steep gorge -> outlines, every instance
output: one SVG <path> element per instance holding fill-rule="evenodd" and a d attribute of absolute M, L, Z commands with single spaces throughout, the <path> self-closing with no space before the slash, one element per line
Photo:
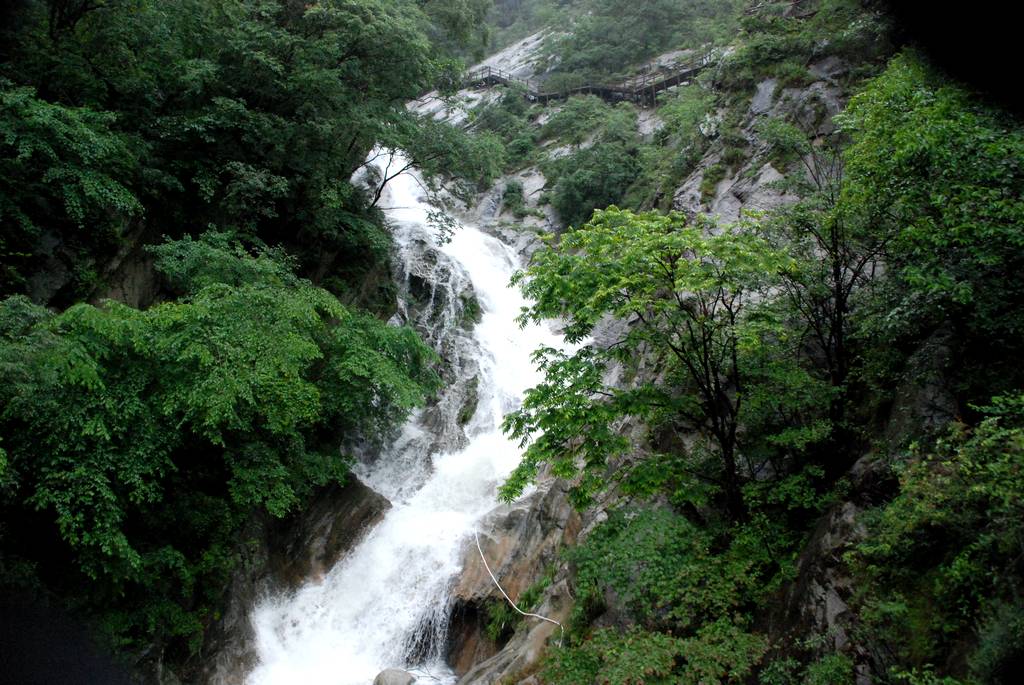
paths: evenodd
<path fill-rule="evenodd" d="M 230 166 L 240 176 L 222 189 L 251 224 L 148 249 L 155 230 L 135 221 L 93 290 L 121 302 L 55 315 L 11 297 L 1 311 L 4 370 L 32 358 L 37 377 L 12 372 L 12 408 L 69 388 L 110 415 L 82 413 L 84 445 L 65 465 L 132 446 L 137 414 L 120 433 L 121 408 L 146 409 L 181 435 L 201 424 L 172 400 L 199 396 L 165 371 L 249 352 L 255 373 L 227 410 L 206 414 L 206 432 L 165 449 L 188 460 L 139 467 L 107 495 L 153 507 L 125 515 L 128 547 L 109 546 L 137 566 L 113 587 L 106 625 L 120 631 L 137 671 L 153 685 L 319 683 L 513 685 L 656 682 L 845 685 L 1001 685 L 1022 660 L 1024 613 L 1019 597 L 1024 383 L 1015 361 L 1024 309 L 1019 280 L 1023 127 L 908 49 L 880 3 L 845 0 L 720 4 L 651 2 L 647 14 L 619 0 L 504 0 L 493 27 L 505 41 L 537 30 L 478 64 L 515 78 L 474 79 L 391 109 L 374 135 L 404 153 L 377 148 L 338 193 L 325 189 L 315 222 L 269 200 L 286 187 L 254 168 Z M 177 349 L 144 329 L 153 320 L 177 335 L 180 315 L 241 291 L 275 314 L 233 313 L 231 320 L 312 323 L 309 344 L 285 329 L 211 329 L 190 342 L 191 360 L 145 356 Z M 539 103 L 513 81 L 528 78 L 565 93 L 582 83 L 647 81 L 675 72 L 696 54 L 715 54 L 714 63 L 650 101 L 617 103 L 581 95 Z M 41 415 L 3 409 L 12 431 L 0 446 L 0 501 L 10 512 L 35 501 L 16 490 L 37 452 L 21 438 Z M 160 487 L 127 489 L 157 472 L 207 477 L 194 489 L 240 505 L 227 516 L 180 499 L 165 518 Z M 138 536 L 142 519 L 190 537 L 178 520 L 221 536 L 196 562 Z M 47 261 L 31 283 L 46 300 L 84 274 Z M 116 592 L 147 592 L 142 580 L 166 594 L 127 621 Z M 125 380 L 153 401 L 90 401 Z M 442 58 L 422 84 L 459 84 Z M 291 353 L 307 366 L 259 367 L 272 353 Z M 158 440 L 129 459 L 109 462 L 121 469 L 165 450 Z M 277 210 L 302 228 L 278 242 Z M 298 294 L 310 298 L 313 317 L 285 307 Z M 47 386 L 67 357 L 76 377 Z M 292 16 L 287 21 L 321 21 L 318 4 Z M 205 470 L 223 455 L 230 480 Z M 38 341 L 60 359 L 22 353 Z M 360 156 L 374 136 L 366 134 L 347 148 Z M 60 335 L 81 335 L 79 346 L 57 347 Z M 140 575 L 163 563 L 179 576 Z M 154 358 L 161 372 L 155 382 L 142 370 Z M 323 383 L 276 390 L 279 380 Z M 376 320 L 346 309 L 356 304 L 374 309 Z M 46 530 L 42 508 L 26 530 Z M 342 420 L 323 426 L 320 408 Z"/>

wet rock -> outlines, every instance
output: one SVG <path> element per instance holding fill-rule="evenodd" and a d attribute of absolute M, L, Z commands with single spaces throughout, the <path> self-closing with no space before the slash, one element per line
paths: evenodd
<path fill-rule="evenodd" d="M 779 185 L 784 176 L 769 164 L 765 164 L 756 174 L 743 176 L 729 185 L 726 191 L 718 194 L 712 204 L 711 213 L 718 216 L 720 220 L 728 223 L 738 221 L 743 210 L 768 211 L 796 201 L 797 197 L 782 191 Z"/>
<path fill-rule="evenodd" d="M 750 105 L 750 111 L 754 114 L 763 114 L 770 110 L 778 83 L 777 79 L 772 78 L 762 81 L 757 85 L 755 94 Z"/>
<path fill-rule="evenodd" d="M 655 110 L 645 109 L 638 112 L 638 117 L 637 122 L 638 132 L 648 141 L 653 140 L 655 134 L 664 128 L 665 124 L 664 120 L 659 117 Z"/>
<path fill-rule="evenodd" d="M 543 68 L 542 57 L 542 49 L 546 39 L 552 35 L 548 32 L 542 31 L 528 36 L 496 53 L 478 64 L 473 69 L 489 67 L 511 73 L 515 77 L 524 79 L 533 78 L 539 75 L 539 69 Z"/>
<path fill-rule="evenodd" d="M 169 294 L 164 289 L 167 282 L 156 273 L 154 256 L 148 251 L 147 246 L 159 240 L 142 223 L 126 233 L 116 255 L 103 267 L 101 282 L 106 285 L 91 294 L 90 301 L 94 303 L 108 299 L 115 300 L 136 308 L 142 309 L 146 308 L 159 299 Z"/>
<path fill-rule="evenodd" d="M 464 402 L 459 411 L 457 420 L 460 425 L 464 425 L 468 424 L 475 414 L 479 401 L 479 379 L 474 376 L 467 384 Z"/>
<path fill-rule="evenodd" d="M 378 674 L 373 681 L 373 685 L 412 685 L 416 679 L 413 675 L 403 670 L 394 668 L 389 668 Z"/>
<path fill-rule="evenodd" d="M 852 487 L 849 499 L 833 506 L 820 520 L 798 560 L 796 580 L 784 589 L 778 607 L 769 613 L 767 631 L 771 642 L 781 653 L 810 636 L 826 636 L 824 640 L 811 641 L 813 656 L 818 657 L 837 651 L 852 656 L 857 669 L 858 682 L 869 682 L 873 668 L 870 649 L 856 640 L 856 616 L 848 604 L 856 588 L 842 556 L 866 537 L 867 533 L 860 516 L 863 511 L 887 501 L 899 486 L 889 467 L 872 455 L 861 458 L 847 473 Z"/>
<path fill-rule="evenodd" d="M 394 257 L 394 270 L 399 276 L 399 321 L 414 327 L 424 340 L 440 354 L 442 361 L 440 372 L 446 386 L 423 410 L 421 425 L 428 430 L 419 441 L 409 446 L 406 456 L 415 459 L 439 450 L 457 449 L 465 444 L 466 436 L 458 419 L 460 412 L 469 402 L 466 380 L 474 377 L 480 368 L 472 352 L 472 326 L 481 314 L 481 307 L 472 284 L 464 270 L 440 249 L 428 231 L 418 230 L 406 236 Z M 418 468 L 426 473 L 422 463 L 406 463 L 400 458 L 393 460 L 397 469 Z M 405 226 L 400 230 L 415 231 L 412 227 Z M 422 440 L 431 444 L 422 449 Z"/>
<path fill-rule="evenodd" d="M 391 506 L 390 502 L 351 475 L 345 487 L 331 486 L 321 492 L 295 521 L 276 537 L 282 542 L 275 544 L 271 556 L 271 570 L 276 580 L 290 587 L 297 587 L 307 579 L 321 577 L 377 523 Z"/>
<path fill-rule="evenodd" d="M 836 129 L 831 118 L 845 107 L 845 98 L 842 90 L 837 86 L 824 81 L 818 81 L 803 88 L 787 88 L 783 90 L 768 113 L 768 116 L 785 119 L 793 122 L 803 130 L 817 136 L 825 136 L 830 134 Z"/>
<path fill-rule="evenodd" d="M 548 646 L 560 642 L 564 635 L 560 626 L 536 619 L 528 619 L 523 627 L 517 631 L 501 651 L 476 664 L 459 679 L 458 685 L 492 685 L 496 683 L 522 683 L 537 682 L 534 675 Z M 572 601 L 567 581 L 563 578 L 554 584 L 545 594 L 545 599 L 535 613 L 550 618 L 565 626 L 571 613 Z"/>
<path fill-rule="evenodd" d="M 949 382 L 949 373 L 953 360 L 953 349 L 954 335 L 950 329 L 944 327 L 933 333 L 908 360 L 901 382 L 897 386 L 885 434 L 886 441 L 895 447 L 902 447 L 915 439 L 941 432 L 958 414 L 958 403 Z"/>
<path fill-rule="evenodd" d="M 833 82 L 839 77 L 849 72 L 850 66 L 845 60 L 837 56 L 828 56 L 813 63 L 808 66 L 808 71 L 817 78 Z"/>
<path fill-rule="evenodd" d="M 38 304 L 46 304 L 53 300 L 58 293 L 71 284 L 73 277 L 71 266 L 74 262 L 74 256 L 64 245 L 59 235 L 53 232 L 45 231 L 40 236 L 34 249 L 35 254 L 43 259 L 41 268 L 32 273 L 28 280 L 28 294 L 31 300 Z"/>
<path fill-rule="evenodd" d="M 566 484 L 549 480 L 518 502 L 495 509 L 483 522 L 480 545 L 489 566 L 509 597 L 516 599 L 557 561 L 560 548 L 574 543 L 581 527 L 580 517 L 568 502 Z M 488 574 L 475 541 L 471 539 L 465 552 L 464 569 L 453 590 L 453 606 L 448 655 L 450 663 L 458 675 L 467 674 L 460 683 L 491 683 L 538 662 L 545 642 L 558 627 L 545 621 L 529 617 L 501 651 L 483 633 L 487 605 L 493 601 L 505 601 Z M 563 582 L 556 581 L 546 592 L 541 607 L 535 613 L 564 622 L 569 610 L 568 589 Z"/>
<path fill-rule="evenodd" d="M 704 208 L 701 191 L 703 176 L 708 166 L 714 164 L 718 157 L 712 159 L 705 159 L 700 165 L 697 171 L 691 174 L 683 184 L 675 191 L 672 204 L 673 209 L 683 212 L 690 221 L 702 213 Z"/>
<path fill-rule="evenodd" d="M 539 577 L 547 564 L 555 561 L 559 547 L 573 542 L 579 530 L 579 517 L 568 501 L 566 484 L 549 480 L 531 494 L 512 504 L 499 506 L 484 519 L 480 536 L 480 546 L 491 570 L 509 595 L 515 598 Z M 465 567 L 453 590 L 453 595 L 457 600 L 472 601 L 501 597 L 489 575 L 474 541 L 470 541 L 465 552 Z"/>
<path fill-rule="evenodd" d="M 410 103 L 409 109 L 422 115 L 429 115 L 440 121 L 444 121 L 457 126 L 466 123 L 473 108 L 497 100 L 500 96 L 500 91 L 492 88 L 478 89 L 465 88 L 458 91 L 454 98 L 442 97 L 436 90 Z M 491 56 L 470 68 L 470 72 L 488 67 L 506 72 L 520 79 L 535 79 L 543 68 L 548 66 L 542 55 L 545 41 L 554 34 L 543 31 L 527 37 Z"/>

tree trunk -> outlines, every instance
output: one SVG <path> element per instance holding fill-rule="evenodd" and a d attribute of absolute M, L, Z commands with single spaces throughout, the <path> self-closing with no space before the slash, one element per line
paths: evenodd
<path fill-rule="evenodd" d="M 722 447 L 723 463 L 725 467 L 724 484 L 727 511 L 730 519 L 734 522 L 744 522 L 747 518 L 747 510 L 743 499 L 739 474 L 736 465 L 734 445 L 723 442 Z"/>

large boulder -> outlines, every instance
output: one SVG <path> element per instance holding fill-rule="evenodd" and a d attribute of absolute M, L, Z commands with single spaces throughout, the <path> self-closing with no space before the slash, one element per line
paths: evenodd
<path fill-rule="evenodd" d="M 412 685 L 417 680 L 413 675 L 403 670 L 395 668 L 389 668 L 379 673 L 373 681 L 373 685 Z"/>
<path fill-rule="evenodd" d="M 549 644 L 556 644 L 564 638 L 564 633 L 559 626 L 549 622 L 531 618 L 527 620 L 503 648 L 486 659 L 475 664 L 459 678 L 458 685 L 493 685 L 497 683 L 522 684 L 537 682 L 534 676 Z M 537 614 L 557 621 L 564 626 L 569 619 L 572 607 L 572 599 L 566 578 L 560 578 L 545 593 L 543 603 L 535 610 Z"/>
<path fill-rule="evenodd" d="M 848 604 L 855 592 L 854 582 L 843 556 L 864 539 L 867 533 L 860 516 L 863 511 L 885 502 L 897 491 L 898 485 L 888 464 L 874 455 L 868 455 L 859 460 L 847 474 L 852 488 L 848 499 L 831 507 L 820 520 L 798 560 L 796 579 L 782 591 L 779 604 L 767 615 L 767 630 L 771 643 L 780 654 L 786 654 L 793 644 L 809 644 L 816 657 L 835 652 L 845 653 L 854 660 L 858 685 L 866 685 L 872 682 L 872 674 L 877 671 L 870 646 L 858 642 L 856 634 L 857 616 Z M 825 636 L 825 640 L 805 641 L 810 636 Z"/>
<path fill-rule="evenodd" d="M 560 548 L 575 543 L 581 527 L 580 517 L 569 503 L 566 484 L 549 479 L 532 493 L 514 504 L 500 506 L 485 518 L 480 536 L 480 551 L 472 538 L 465 551 L 464 569 L 453 590 L 453 609 L 451 618 L 448 660 L 458 675 L 474 673 L 473 677 L 459 682 L 490 683 L 514 669 L 522 670 L 539 659 L 543 644 L 558 626 L 529 617 L 504 649 L 492 642 L 484 632 L 490 602 L 506 601 L 494 584 L 480 556 L 481 549 L 491 570 L 509 597 L 516 599 L 557 561 Z M 545 594 L 542 606 L 536 613 L 564 622 L 569 610 L 568 590 L 556 580 Z"/>
<path fill-rule="evenodd" d="M 943 326 L 931 334 L 909 358 L 894 393 L 893 402 L 884 436 L 888 444 L 895 448 L 901 448 L 915 440 L 941 433 L 959 414 L 958 403 L 950 381 L 951 369 L 955 359 L 954 346 L 954 334 L 949 327 Z"/>
<path fill-rule="evenodd" d="M 277 531 L 273 541 L 270 570 L 277 582 L 293 589 L 308 580 L 321 577 L 328 571 L 380 520 L 391 505 L 388 500 L 361 482 L 354 476 L 350 476 L 344 487 L 332 486 L 320 492 L 299 515 Z"/>

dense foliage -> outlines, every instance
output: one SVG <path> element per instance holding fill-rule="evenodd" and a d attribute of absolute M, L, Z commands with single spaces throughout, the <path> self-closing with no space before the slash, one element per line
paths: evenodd
<path fill-rule="evenodd" d="M 740 3 L 733 0 L 649 0 L 637 3 L 624 0 L 496 0 L 490 15 L 493 28 L 492 44 L 497 49 L 536 31 L 556 26 L 561 30 L 544 45 L 545 54 L 554 72 L 547 77 L 549 84 L 567 84 L 581 78 L 588 79 L 617 77 L 634 68 L 641 62 L 662 53 L 676 49 L 702 48 L 715 43 L 724 43 L 734 37 Z"/>
<path fill-rule="evenodd" d="M 347 471 L 346 443 L 381 437 L 436 387 L 435 358 L 411 330 L 385 325 L 379 316 L 394 309 L 388 264 L 390 237 L 377 203 L 394 167 L 379 173 L 367 162 L 371 148 L 401 148 L 429 177 L 443 173 L 470 191 L 501 169 L 501 146 L 414 113 L 404 103 L 435 87 L 449 92 L 463 65 L 454 55 L 473 53 L 485 36 L 486 0 L 185 0 L 23 0 L 0 9 L 0 297 L 0 509 L 0 591 L 71 606 L 98 623 L 118 646 L 179 662 L 199 649 L 205 630 L 218 615 L 228 577 L 242 555 L 240 533 L 246 524 L 295 512 L 318 486 L 342 481 Z M 130 285 L 112 288 L 121 269 L 131 270 Z M 112 292 L 131 304 L 102 300 Z"/>
<path fill-rule="evenodd" d="M 841 201 L 845 211 L 854 213 L 876 233 L 893 236 L 885 248 L 885 262 L 893 275 L 876 305 L 870 325 L 877 338 L 909 338 L 945 324 L 953 329 L 963 370 L 964 393 L 982 405 L 993 395 L 1019 389 L 1023 381 L 1018 363 L 1024 318 L 1022 272 L 1024 208 L 1024 129 L 1005 114 L 989 107 L 929 71 L 919 60 L 907 55 L 896 60 L 869 89 L 854 98 L 840 122 L 852 137 Z"/>
<path fill-rule="evenodd" d="M 846 558 L 857 584 L 855 638 L 870 650 L 870 667 L 889 682 L 1004 683 L 1020 664 L 1019 400 L 1018 321 L 1024 302 L 1019 293 L 1021 205 L 1020 125 L 934 73 L 910 51 L 896 58 L 851 101 L 832 139 L 815 139 L 794 122 L 765 118 L 756 123 L 760 158 L 786 172 L 779 185 L 802 199 L 732 227 L 715 226 L 678 215 L 603 209 L 541 250 L 517 279 L 534 302 L 523 319 L 559 318 L 572 351 L 538 350 L 545 379 L 506 420 L 505 430 L 524 441 L 525 458 L 501 491 L 511 499 L 543 468 L 572 481 L 580 505 L 605 489 L 659 503 L 611 514 L 571 556 L 577 600 L 573 641 L 550 656 L 544 677 L 552 682 L 658 682 L 742 682 L 754 673 L 761 683 L 853 682 L 854 654 L 835 652 L 831 636 L 808 636 L 797 644 L 768 646 L 754 623 L 766 610 L 755 592 L 785 582 L 811 523 L 846 486 L 841 476 L 863 454 L 890 461 L 901 476 L 896 498 L 864 517 L 870 534 Z M 951 346 L 942 381 L 962 422 L 941 439 L 924 424 L 880 438 L 898 384 L 921 383 L 912 356 L 938 336 Z M 700 128 L 707 105 L 686 90 L 674 106 L 691 131 Z"/>
<path fill-rule="evenodd" d="M 746 229 L 713 231 L 706 225 L 687 225 L 682 214 L 634 214 L 613 208 L 596 212 L 591 222 L 565 236 L 557 248 L 542 252 L 519 278 L 534 303 L 523 319 L 565 318 L 565 337 L 570 344 L 584 342 L 606 315 L 635 322 L 614 340 L 585 344 L 572 354 L 542 349 L 536 356 L 548 380 L 530 392 L 523 408 L 506 418 L 506 430 L 526 443 L 533 434 L 522 463 L 503 489 L 503 496 L 513 498 L 536 473 L 540 463 L 550 463 L 559 476 L 572 477 L 582 462 L 588 471 L 577 492 L 581 503 L 601 485 L 607 461 L 628 449 L 628 441 L 617 435 L 617 425 L 626 418 L 642 418 L 672 429 L 696 429 L 706 433 L 711 444 L 697 443 L 689 452 L 693 470 L 722 491 L 732 516 L 742 518 L 741 427 L 757 426 L 764 434 L 756 436 L 781 447 L 799 448 L 827 428 L 816 422 L 800 425 L 799 415 L 814 416 L 815 381 L 786 360 L 785 333 L 773 311 L 761 305 L 779 275 L 793 267 L 788 258 Z M 608 382 L 606 372 L 612 362 L 629 365 L 650 353 L 660 380 L 637 383 L 624 389 Z M 751 443 L 747 458 L 758 449 Z M 780 433 L 770 430 L 776 419 Z"/>
<path fill-rule="evenodd" d="M 970 683 L 1011 683 L 1024 656 L 1024 609 L 1019 591 L 1024 577 L 1022 561 L 1024 523 L 1024 397 L 998 397 L 984 411 L 987 417 L 974 428 L 957 424 L 928 451 L 918 448 L 910 461 L 900 464 L 900 494 L 890 503 L 874 512 L 868 522 L 873 533 L 850 555 L 862 582 L 859 600 L 866 634 L 889 659 L 918 670 L 937 665 L 942 672 L 961 671 L 965 660 Z M 962 635 L 976 632 L 976 645 L 962 643 Z"/>
<path fill-rule="evenodd" d="M 412 332 L 346 309 L 331 294 L 293 276 L 287 262 L 270 250 L 252 256 L 217 236 L 164 244 L 157 251 L 158 265 L 184 297 L 140 311 L 111 301 L 99 307 L 80 303 L 57 315 L 16 296 L 0 304 L 0 369 L 3 379 L 1 424 L 7 458 L 0 501 L 5 522 L 2 566 L 8 582 L 31 570 L 55 590 L 66 592 L 103 620 L 107 629 L 127 646 L 186 637 L 195 650 L 234 562 L 237 531 L 255 508 L 280 518 L 300 504 L 313 486 L 342 481 L 348 468 L 336 436 L 357 431 L 368 437 L 378 434 L 418 403 L 433 386 L 432 355 Z"/>
<path fill-rule="evenodd" d="M 492 173 L 481 160 L 493 151 L 407 110 L 403 103 L 439 84 L 450 84 L 459 66 L 429 38 L 466 36 L 481 10 L 480 2 L 337 0 L 315 4 L 254 0 L 160 3 L 147 0 L 111 0 L 99 3 L 29 0 L 16 6 L 2 29 L 3 53 L 0 63 L 0 163 L 3 173 L 0 197 L 4 267 L 0 293 L 33 291 L 33 297 L 66 304 L 102 285 L 108 260 L 142 223 L 150 236 L 175 235 L 212 226 L 273 243 L 288 242 L 310 272 L 338 262 L 340 279 L 331 286 L 338 291 L 384 260 L 387 240 L 371 201 L 349 182 L 374 144 L 403 148 L 428 171 L 442 168 L 480 181 Z M 69 272 L 61 290 L 43 288 L 32 277 L 44 268 L 52 272 L 54 258 Z"/>
<path fill-rule="evenodd" d="M 559 71 L 576 73 L 588 76 L 616 74 L 629 65 L 634 65 L 648 58 L 677 47 L 699 47 L 731 33 L 726 24 L 736 16 L 734 3 L 720 0 L 649 0 L 645 3 L 626 0 L 585 0 L 580 7 L 571 31 L 562 38 L 554 49 L 557 58 L 556 67 Z"/>

